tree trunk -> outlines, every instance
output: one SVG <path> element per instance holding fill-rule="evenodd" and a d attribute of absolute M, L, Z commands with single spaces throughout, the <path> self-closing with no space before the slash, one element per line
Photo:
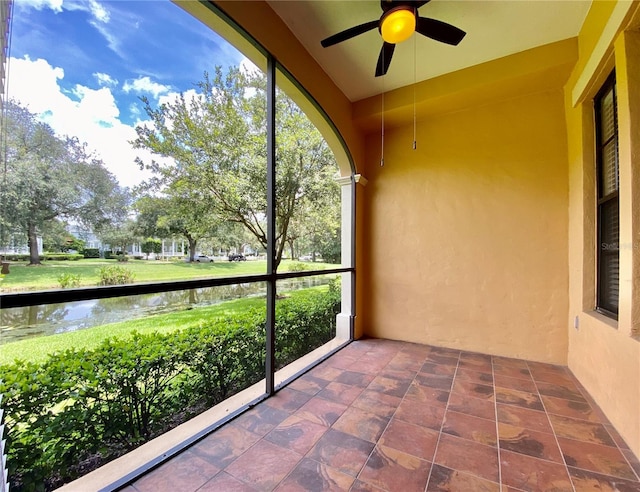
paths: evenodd
<path fill-rule="evenodd" d="M 294 242 L 293 240 L 289 240 L 290 254 L 291 260 L 297 259 L 294 254 Z"/>
<path fill-rule="evenodd" d="M 38 251 L 37 236 L 36 225 L 32 222 L 28 222 L 28 245 L 29 249 L 30 259 L 29 265 L 40 265 L 41 263 L 39 257 Z"/>
<path fill-rule="evenodd" d="M 193 236 L 187 235 L 186 235 L 189 245 L 189 262 L 194 262 L 194 259 L 196 250 L 197 240 L 192 237 Z"/>

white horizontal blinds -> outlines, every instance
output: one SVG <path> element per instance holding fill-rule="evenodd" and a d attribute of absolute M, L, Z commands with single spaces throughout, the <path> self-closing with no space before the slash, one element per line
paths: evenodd
<path fill-rule="evenodd" d="M 597 147 L 598 185 L 598 266 L 597 309 L 613 317 L 617 317 L 619 293 L 619 207 L 618 190 L 619 186 L 618 147 L 616 94 L 615 77 L 613 73 L 607 81 L 595 99 Z"/>
<path fill-rule="evenodd" d="M 601 116 L 600 120 L 601 130 L 602 160 L 601 175 L 601 197 L 607 196 L 617 190 L 619 181 L 618 170 L 617 128 L 615 114 L 616 116 L 615 105 L 614 88 L 612 87 L 606 93 L 601 101 Z"/>

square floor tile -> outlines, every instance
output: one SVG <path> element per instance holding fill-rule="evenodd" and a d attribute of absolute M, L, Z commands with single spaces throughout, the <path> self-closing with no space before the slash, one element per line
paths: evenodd
<path fill-rule="evenodd" d="M 499 403 L 497 406 L 497 413 L 499 422 L 529 429 L 541 432 L 552 434 L 553 432 L 549 419 L 546 413 L 542 411 L 533 410 L 521 407 Z"/>
<path fill-rule="evenodd" d="M 518 406 L 530 409 L 543 411 L 544 408 L 540 399 L 537 394 L 524 391 L 520 391 L 515 389 L 496 387 L 496 402 L 501 403 Z"/>
<path fill-rule="evenodd" d="M 444 405 L 433 405 L 424 402 L 408 399 L 404 399 L 397 408 L 393 418 L 438 431 L 441 429 L 446 406 Z"/>
<path fill-rule="evenodd" d="M 199 457 L 220 468 L 224 468 L 259 440 L 260 436 L 241 428 L 236 427 L 232 425 L 227 425 L 208 436 L 191 447 L 190 451 Z"/>
<path fill-rule="evenodd" d="M 494 376 L 500 376 L 514 378 L 523 380 L 527 382 L 532 382 L 532 378 L 528 368 L 524 367 L 520 368 L 509 365 L 494 364 L 493 366 Z"/>
<path fill-rule="evenodd" d="M 445 467 L 478 476 L 487 480 L 495 482 L 499 481 L 498 464 L 498 453 L 496 447 L 488 446 L 464 439 L 442 433 L 439 441 L 434 462 Z"/>
<path fill-rule="evenodd" d="M 207 483 L 197 490 L 197 492 L 255 492 L 256 489 L 230 475 L 225 472 L 221 472 L 210 480 Z M 183 490 L 178 488 L 174 491 Z"/>
<path fill-rule="evenodd" d="M 503 423 L 499 423 L 498 427 L 500 448 L 538 458 L 563 463 L 562 456 L 559 449 L 554 435 L 528 429 L 521 427 Z"/>
<path fill-rule="evenodd" d="M 500 484 L 488 481 L 476 476 L 450 469 L 440 465 L 434 464 L 428 482 L 427 492 L 500 492 Z"/>
<path fill-rule="evenodd" d="M 564 458 L 567 465 L 629 480 L 636 480 L 635 473 L 620 450 L 616 447 L 612 447 L 596 444 L 572 440 L 559 437 L 558 440 Z"/>
<path fill-rule="evenodd" d="M 287 387 L 313 396 L 323 389 L 330 381 L 321 378 L 309 373 L 306 374 L 290 383 Z"/>
<path fill-rule="evenodd" d="M 377 441 L 388 424 L 389 418 L 376 415 L 352 406 L 347 409 L 335 423 L 332 428 L 355 436 L 361 439 L 375 443 Z"/>
<path fill-rule="evenodd" d="M 410 384 L 410 381 L 400 381 L 396 379 L 388 378 L 380 376 L 376 376 L 366 389 L 392 396 L 402 398 L 405 394 Z"/>
<path fill-rule="evenodd" d="M 379 440 L 378 444 L 396 449 L 428 461 L 432 461 L 439 434 L 437 431 L 398 420 L 393 418 Z"/>
<path fill-rule="evenodd" d="M 553 428 L 557 436 L 575 440 L 610 446 L 617 446 L 603 425 L 598 423 L 588 422 L 582 420 L 550 414 L 549 417 Z"/>
<path fill-rule="evenodd" d="M 320 491 L 333 492 L 348 491 L 354 481 L 354 477 L 343 473 L 337 470 L 310 459 L 304 458 L 280 485 L 275 490 L 278 492 L 299 492 Z"/>
<path fill-rule="evenodd" d="M 266 405 L 258 405 L 247 411 L 232 421 L 230 425 L 243 428 L 257 435 L 262 436 L 269 432 L 290 415 L 288 412 Z"/>
<path fill-rule="evenodd" d="M 494 389 L 492 385 L 480 384 L 468 381 L 460 380 L 456 378 L 452 390 L 453 392 L 486 400 L 493 401 L 494 397 Z"/>
<path fill-rule="evenodd" d="M 308 420 L 328 427 L 334 423 L 342 414 L 346 410 L 347 406 L 343 404 L 327 400 L 318 396 L 313 398 L 306 403 L 298 410 L 294 414 Z"/>
<path fill-rule="evenodd" d="M 575 401 L 543 395 L 541 397 L 547 412 L 551 414 L 555 414 L 593 422 L 600 422 L 600 419 L 597 414 L 586 401 Z"/>
<path fill-rule="evenodd" d="M 445 406 L 448 401 L 450 392 L 433 388 L 427 386 L 423 386 L 414 381 L 409 387 L 404 397 L 407 400 L 416 401 L 432 405 L 438 405 Z"/>
<path fill-rule="evenodd" d="M 549 491 L 564 492 L 573 492 L 573 487 L 568 475 L 566 467 L 562 464 L 539 459 L 522 454 L 512 452 L 505 450 L 501 450 L 500 454 L 501 466 L 501 475 L 503 484 L 527 492 L 545 492 Z"/>
<path fill-rule="evenodd" d="M 333 381 L 343 373 L 345 372 L 344 370 L 328 365 L 325 361 L 309 371 L 307 374 L 320 379 L 327 381 Z"/>
<path fill-rule="evenodd" d="M 359 480 L 389 491 L 418 492 L 424 491 L 431 466 L 429 462 L 386 446 L 379 445 L 375 449 L 359 476 Z"/>
<path fill-rule="evenodd" d="M 227 467 L 225 471 L 236 478 L 260 490 L 272 490 L 298 463 L 303 458 L 299 454 L 263 440 L 261 440 Z"/>
<path fill-rule="evenodd" d="M 292 415 L 280 424 L 268 434 L 266 435 L 265 439 L 286 449 L 289 449 L 303 455 L 307 453 L 327 430 L 327 427 L 320 424 L 309 421 L 297 415 Z"/>
<path fill-rule="evenodd" d="M 380 416 L 390 418 L 394 413 L 402 400 L 401 398 L 384 394 L 369 390 L 364 390 L 362 394 L 352 403 L 352 406 Z"/>
<path fill-rule="evenodd" d="M 477 371 L 486 373 L 490 375 L 492 374 L 492 365 L 490 361 L 482 360 L 465 359 L 461 356 L 458 364 L 458 368 L 462 368 Z"/>
<path fill-rule="evenodd" d="M 497 442 L 496 427 L 495 421 L 481 418 L 449 410 L 446 414 L 445 420 L 442 428 L 442 432 L 455 436 L 460 437 L 491 446 L 496 446 Z"/>
<path fill-rule="evenodd" d="M 447 376 L 453 376 L 456 372 L 456 366 L 438 364 L 438 363 L 427 361 L 422 366 L 419 371 L 419 373 L 426 374 L 440 375 Z"/>
<path fill-rule="evenodd" d="M 340 383 L 357 387 L 364 389 L 369 385 L 374 378 L 374 375 L 367 374 L 351 371 L 343 371 L 333 380 Z"/>
<path fill-rule="evenodd" d="M 287 387 L 280 390 L 274 395 L 266 399 L 264 403 L 269 406 L 290 412 L 295 411 L 307 402 L 313 396 Z"/>
<path fill-rule="evenodd" d="M 586 403 L 587 403 L 581 392 L 574 383 L 551 383 L 536 381 L 536 383 L 538 390 L 541 395 L 549 396 Z"/>
<path fill-rule="evenodd" d="M 323 389 L 317 393 L 318 397 L 347 405 L 349 405 L 362 393 L 363 389 L 359 387 L 336 382 L 331 382 Z"/>
<path fill-rule="evenodd" d="M 451 393 L 447 409 L 486 419 L 495 421 L 495 402 L 458 393 Z"/>
<path fill-rule="evenodd" d="M 418 383 L 422 386 L 430 387 L 446 391 L 450 391 L 452 386 L 453 381 L 453 377 L 449 376 L 435 375 L 430 374 L 418 373 L 415 378 L 417 383 Z"/>
<path fill-rule="evenodd" d="M 459 367 L 455 374 L 456 379 L 475 383 L 488 385 L 492 385 L 494 381 L 493 375 L 483 372 L 479 372 L 471 369 L 467 369 Z"/>
<path fill-rule="evenodd" d="M 575 487 L 576 492 L 588 492 L 592 491 L 603 492 L 636 492 L 640 491 L 640 483 L 636 481 L 630 481 L 593 472 L 572 467 L 569 467 L 569 472 L 573 483 Z"/>
<path fill-rule="evenodd" d="M 180 490 L 186 492 L 192 492 L 199 488 L 220 471 L 218 467 L 199 457 L 190 451 L 185 451 L 149 473 L 138 480 L 134 484 L 136 490 L 140 492 L 172 492 L 176 490 Z"/>
<path fill-rule="evenodd" d="M 307 455 L 308 458 L 313 459 L 352 476 L 356 476 L 368 458 L 374 446 L 374 444 L 346 433 L 332 429 L 329 429 L 320 439 Z"/>
<path fill-rule="evenodd" d="M 495 386 L 503 388 L 508 388 L 527 392 L 532 393 L 537 393 L 537 387 L 532 379 L 519 379 L 498 374 L 495 374 Z"/>

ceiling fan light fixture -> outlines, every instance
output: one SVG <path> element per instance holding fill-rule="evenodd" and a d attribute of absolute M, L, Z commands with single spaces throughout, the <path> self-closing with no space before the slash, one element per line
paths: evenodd
<path fill-rule="evenodd" d="M 416 15 L 413 8 L 405 6 L 399 6 L 388 11 L 384 14 L 381 20 L 380 32 L 382 37 L 385 42 L 393 44 L 397 44 L 406 40 L 415 32 L 416 26 Z"/>

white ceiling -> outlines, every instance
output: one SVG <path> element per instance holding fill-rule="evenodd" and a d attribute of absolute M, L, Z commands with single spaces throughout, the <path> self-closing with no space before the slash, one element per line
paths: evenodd
<path fill-rule="evenodd" d="M 390 90 L 542 45 L 576 36 L 588 11 L 592 0 L 433 0 L 419 9 L 419 16 L 434 18 L 454 25 L 468 33 L 458 46 L 449 46 L 417 34 L 397 46 L 387 75 L 375 78 L 374 73 L 382 41 L 376 29 L 328 48 L 321 48 L 320 40 L 355 25 L 378 19 L 382 12 L 379 0 L 299 0 L 293 1 L 267 0 L 272 8 L 350 100 L 355 101 Z"/>

